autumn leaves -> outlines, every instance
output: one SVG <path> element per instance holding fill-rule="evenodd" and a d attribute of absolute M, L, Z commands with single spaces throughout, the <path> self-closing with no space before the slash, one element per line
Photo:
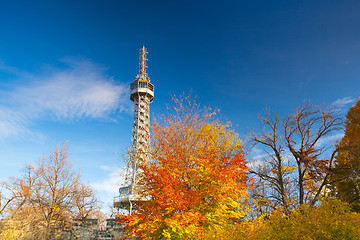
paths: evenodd
<path fill-rule="evenodd" d="M 168 115 L 156 120 L 152 127 L 152 144 L 149 153 L 150 162 L 138 163 L 141 170 L 140 182 L 142 199 L 149 200 L 136 202 L 136 210 L 129 215 L 119 215 L 119 221 L 126 223 L 128 236 L 136 236 L 141 239 L 288 239 L 303 239 L 304 235 L 309 233 L 309 239 L 356 236 L 360 233 L 355 226 L 360 222 L 359 216 L 348 211 L 348 206 L 332 198 L 330 188 L 336 154 L 340 150 L 335 145 L 333 149 L 326 139 L 341 128 L 341 120 L 334 108 L 325 106 L 319 107 L 306 102 L 292 113 L 282 118 L 268 111 L 260 119 L 265 127 L 264 133 L 252 133 L 251 140 L 265 153 L 261 159 L 247 166 L 242 142 L 228 123 L 223 123 L 215 118 L 216 111 L 202 109 L 188 98 L 182 100 L 174 99 L 175 105 Z M 328 219 L 333 219 L 333 231 L 329 232 Z M 337 227 L 345 225 L 343 221 L 347 221 L 346 232 Z M 319 232 L 310 233 L 319 227 L 324 229 Z M 340 209 L 332 212 L 331 205 Z M 309 224 L 301 224 L 302 220 Z"/>
<path fill-rule="evenodd" d="M 142 171 L 140 182 L 143 186 L 142 195 L 150 200 L 138 203 L 136 211 L 130 215 L 120 216 L 121 221 L 129 223 L 129 235 L 135 234 L 142 239 L 202 239 L 209 229 L 219 230 L 226 226 L 231 219 L 238 219 L 244 216 L 244 212 L 242 201 L 246 198 L 248 177 L 246 175 L 247 169 L 244 159 L 243 147 L 237 134 L 233 132 L 228 124 L 224 125 L 213 118 L 214 112 L 200 110 L 195 112 L 196 105 L 192 102 L 184 101 L 176 101 L 175 109 L 167 117 L 155 122 L 152 129 L 152 146 L 150 154 L 150 163 L 138 164 Z"/>

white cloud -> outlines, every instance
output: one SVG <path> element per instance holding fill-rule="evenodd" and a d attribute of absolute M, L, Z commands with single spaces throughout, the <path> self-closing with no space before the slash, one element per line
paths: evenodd
<path fill-rule="evenodd" d="M 12 91 L 2 92 L 0 96 L 0 135 L 4 137 L 21 134 L 28 132 L 28 126 L 36 121 L 40 119 L 65 120 L 76 120 L 86 118 L 109 118 L 111 114 L 117 111 L 128 111 L 130 106 L 128 102 L 128 85 L 116 83 L 113 78 L 106 75 L 104 68 L 88 60 L 67 58 L 63 61 L 66 67 L 60 68 L 48 67 L 40 73 L 33 74 L 21 72 L 21 71 L 11 67 L 6 67 L 2 64 L 0 70 L 5 71 L 10 74 L 17 75 L 18 81 L 24 84 L 15 86 Z"/>
<path fill-rule="evenodd" d="M 254 146 L 251 150 L 248 156 L 247 166 L 251 169 L 256 168 L 263 164 L 264 159 L 268 157 L 270 155 L 267 153 L 263 151 L 265 150 L 258 147 L 259 146 Z"/>
<path fill-rule="evenodd" d="M 24 132 L 25 130 L 24 124 L 25 125 L 26 124 L 26 120 L 18 113 L 13 111 L 12 110 L 5 107 L 1 107 L 0 110 L 0 135 L 4 137 L 7 137 L 12 135 L 16 135 L 20 132 Z"/>
<path fill-rule="evenodd" d="M 356 101 L 357 100 L 351 97 L 343 97 L 345 98 L 337 99 L 336 102 L 335 100 L 333 104 L 339 107 L 342 107 L 350 103 L 352 103 Z"/>
<path fill-rule="evenodd" d="M 125 182 L 124 180 L 124 176 L 125 168 L 122 168 L 110 166 L 101 166 L 101 169 L 109 172 L 106 178 L 101 181 L 91 183 L 91 185 L 94 189 L 100 193 L 110 194 L 110 195 L 114 197 L 114 196 L 118 195 L 118 191 L 120 186 L 121 185 Z"/>
<path fill-rule="evenodd" d="M 326 144 L 335 142 L 336 141 L 341 139 L 344 135 L 344 133 L 340 133 L 336 134 L 333 135 L 329 136 L 328 136 L 324 138 L 320 139 L 319 140 L 316 145 L 318 147 L 323 146 L 321 145 L 326 145 Z"/>
<path fill-rule="evenodd" d="M 105 171 L 109 171 L 113 168 L 110 166 L 109 166 L 104 165 L 100 166 L 100 170 L 101 169 Z"/>
<path fill-rule="evenodd" d="M 123 168 L 111 166 L 100 166 L 101 169 L 108 172 L 107 177 L 104 179 L 100 181 L 90 183 L 91 187 L 96 190 L 97 194 L 97 195 L 101 201 L 105 203 L 105 206 L 112 206 L 114 197 L 120 196 L 119 195 L 119 187 L 123 185 L 125 181 L 124 178 L 125 174 L 125 167 Z M 108 209 L 104 208 L 103 210 L 105 213 Z"/>

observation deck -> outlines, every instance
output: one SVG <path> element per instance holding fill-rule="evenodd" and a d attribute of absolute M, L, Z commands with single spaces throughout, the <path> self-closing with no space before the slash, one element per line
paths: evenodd
<path fill-rule="evenodd" d="M 115 208 L 128 209 L 130 208 L 130 202 L 135 200 L 132 194 L 132 190 L 131 186 L 126 186 L 128 187 L 123 187 L 119 188 L 119 196 L 114 197 L 114 206 Z"/>
<path fill-rule="evenodd" d="M 140 79 L 135 81 L 130 84 L 130 100 L 133 101 L 134 101 L 137 96 L 142 95 L 140 96 L 144 95 L 148 97 L 150 101 L 150 104 L 153 100 L 154 96 L 154 86 L 151 82 L 144 80 L 143 80 Z"/>
<path fill-rule="evenodd" d="M 113 206 L 116 208 L 129 210 L 134 203 L 136 204 L 136 202 L 140 202 L 150 200 L 141 197 L 134 191 L 132 191 L 137 189 L 133 189 L 132 186 L 128 186 L 126 187 L 120 187 L 119 190 L 119 196 L 114 197 L 114 202 Z"/>

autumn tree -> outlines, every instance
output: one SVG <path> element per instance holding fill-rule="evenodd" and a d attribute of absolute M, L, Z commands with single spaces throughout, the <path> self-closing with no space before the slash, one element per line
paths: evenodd
<path fill-rule="evenodd" d="M 155 122 L 152 127 L 152 143 L 149 162 L 139 164 L 141 174 L 140 178 L 142 199 L 149 199 L 138 204 L 136 210 L 130 215 L 120 216 L 120 220 L 128 223 L 127 231 L 130 236 L 134 234 L 143 239 L 202 239 L 206 231 L 220 229 L 229 223 L 238 220 L 244 216 L 244 208 L 242 202 L 247 195 L 247 189 L 248 179 L 246 175 L 247 168 L 244 159 L 243 146 L 238 136 L 230 127 L 230 123 L 224 124 L 212 117 L 215 113 L 201 109 L 193 102 L 186 98 L 182 100 L 175 100 L 175 106 L 168 116 L 163 117 L 160 122 Z"/>
<path fill-rule="evenodd" d="M 287 213 L 294 203 L 294 198 L 293 194 L 294 190 L 294 182 L 291 176 L 292 172 L 296 169 L 294 166 L 284 154 L 286 147 L 285 139 L 281 137 L 281 131 L 283 130 L 281 120 L 278 114 L 272 114 L 268 108 L 259 118 L 265 128 L 263 133 L 259 133 L 251 132 L 251 142 L 258 146 L 262 146 L 264 153 L 261 153 L 261 158 L 253 159 L 252 168 L 249 173 L 257 177 L 255 182 L 254 180 L 254 187 L 250 194 L 251 194 L 251 200 L 254 201 L 251 207 L 253 212 L 257 213 L 254 217 L 264 214 L 270 213 L 273 210 L 281 208 Z"/>
<path fill-rule="evenodd" d="M 54 152 L 48 156 L 44 156 L 33 166 L 28 163 L 23 170 L 22 178 L 11 178 L 7 186 L 11 189 L 13 199 L 9 208 L 9 216 L 7 220 L 11 222 L 20 222 L 22 226 L 26 225 L 31 235 L 23 239 L 52 239 L 57 230 L 61 230 L 69 226 L 73 218 L 80 218 L 91 217 L 99 208 L 99 204 L 92 189 L 81 182 L 79 172 L 72 170 L 72 164 L 68 159 L 67 145 L 63 145 L 55 148 Z"/>
<path fill-rule="evenodd" d="M 360 213 L 360 98 L 355 106 L 351 107 L 346 116 L 345 127 L 345 133 L 338 145 L 339 151 L 336 157 L 335 163 L 334 174 L 332 178 L 333 183 L 332 183 L 335 193 L 338 198 L 351 204 L 352 209 Z"/>
<path fill-rule="evenodd" d="M 264 133 L 253 133 L 251 139 L 263 152 L 263 157 L 253 164 L 251 173 L 261 183 L 260 188 L 253 193 L 257 199 L 262 199 L 266 206 L 270 204 L 273 210 L 282 207 L 286 214 L 291 206 L 296 207 L 305 203 L 315 205 L 321 194 L 330 181 L 331 171 L 336 153 L 340 149 L 327 144 L 328 137 L 331 137 L 333 133 L 341 129 L 342 123 L 341 119 L 333 106 L 315 106 L 308 102 L 304 102 L 302 106 L 298 108 L 292 113 L 282 118 L 268 111 L 264 115 L 260 117 L 264 127 Z M 262 189 L 265 185 L 269 189 Z"/>

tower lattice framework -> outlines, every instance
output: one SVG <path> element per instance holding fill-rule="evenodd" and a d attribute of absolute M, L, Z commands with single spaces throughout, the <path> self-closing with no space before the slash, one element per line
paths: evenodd
<path fill-rule="evenodd" d="M 154 85 L 151 83 L 147 73 L 147 50 L 144 46 L 140 49 L 139 56 L 139 72 L 136 77 L 136 80 L 130 84 L 130 100 L 134 102 L 134 114 L 131 144 L 132 151 L 131 158 L 131 166 L 127 166 L 130 168 L 131 178 L 129 185 L 119 188 L 119 197 L 115 197 L 114 202 L 114 207 L 129 209 L 131 211 L 133 204 L 138 201 L 142 201 L 138 194 L 139 185 L 138 180 L 139 171 L 137 166 L 138 166 L 139 161 L 147 161 L 148 157 L 148 151 L 150 143 L 150 104 L 153 100 L 154 96 Z"/>

